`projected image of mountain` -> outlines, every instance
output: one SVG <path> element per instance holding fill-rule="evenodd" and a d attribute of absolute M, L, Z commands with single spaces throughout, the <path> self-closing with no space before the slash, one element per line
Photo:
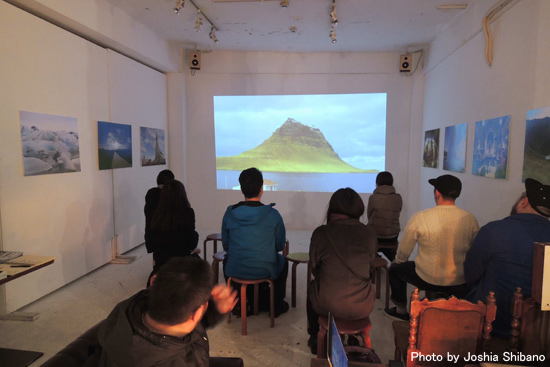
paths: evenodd
<path fill-rule="evenodd" d="M 357 168 L 343 161 L 334 150 L 330 143 L 326 140 L 320 129 L 307 126 L 289 117 L 271 136 L 258 146 L 235 156 L 216 158 L 216 169 L 221 170 L 228 170 L 239 171 L 251 167 L 256 167 L 263 171 L 282 172 L 327 173 L 345 173 L 376 172 L 376 170 L 365 170 Z"/>

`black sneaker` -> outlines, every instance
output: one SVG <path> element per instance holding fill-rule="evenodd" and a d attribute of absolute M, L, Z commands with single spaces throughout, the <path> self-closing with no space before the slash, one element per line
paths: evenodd
<path fill-rule="evenodd" d="M 397 312 L 397 307 L 392 307 L 394 308 L 388 308 L 384 309 L 384 315 L 389 318 L 400 321 L 409 321 L 409 314 L 407 313 L 401 313 Z"/>
<path fill-rule="evenodd" d="M 308 345 L 310 348 L 312 354 L 317 355 L 317 337 L 315 336 L 310 336 L 308 340 Z"/>
<path fill-rule="evenodd" d="M 278 307 L 275 307 L 275 312 L 274 317 L 277 318 L 282 314 L 283 314 L 289 311 L 290 305 L 285 301 L 284 300 L 282 306 Z"/>

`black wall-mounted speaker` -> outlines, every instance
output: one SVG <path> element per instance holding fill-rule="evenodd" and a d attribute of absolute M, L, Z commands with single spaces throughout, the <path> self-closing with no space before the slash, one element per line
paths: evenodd
<path fill-rule="evenodd" d="M 198 52 L 194 52 L 191 54 L 190 61 L 190 69 L 193 70 L 200 70 L 201 66 L 201 54 Z"/>
<path fill-rule="evenodd" d="M 412 54 L 405 54 L 400 56 L 400 72 L 410 72 L 411 70 L 412 58 Z"/>

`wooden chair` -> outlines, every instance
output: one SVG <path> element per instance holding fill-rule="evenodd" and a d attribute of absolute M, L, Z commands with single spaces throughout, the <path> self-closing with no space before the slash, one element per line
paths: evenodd
<path fill-rule="evenodd" d="M 419 365 L 426 366 L 455 366 L 466 365 L 465 361 L 456 363 L 447 360 L 447 354 L 460 355 L 463 359 L 468 353 L 479 354 L 488 350 L 488 345 L 492 328 L 491 324 L 496 315 L 496 307 L 494 293 L 490 291 L 486 305 L 479 301 L 475 304 L 452 297 L 448 299 L 439 299 L 431 302 L 427 299 L 419 300 L 419 292 L 416 288 L 411 297 L 410 321 L 394 321 L 393 326 L 395 337 L 395 359 L 400 360 L 406 356 L 406 367 Z M 432 355 L 443 356 L 443 360 L 434 362 L 418 358 L 418 352 L 425 356 Z"/>
<path fill-rule="evenodd" d="M 549 332 L 549 318 L 550 312 L 541 311 L 541 304 L 531 298 L 523 299 L 522 289 L 519 286 L 514 293 L 511 308 L 512 315 L 510 344 L 508 349 L 512 352 L 520 352 L 526 355 L 542 355 L 549 350 L 549 342 L 548 338 Z"/>
<path fill-rule="evenodd" d="M 395 242 L 380 242 L 379 240 L 377 248 L 379 252 L 382 249 L 388 249 L 392 252 L 393 256 L 393 258 L 395 258 L 397 251 L 397 247 L 398 249 L 399 242 L 396 237 Z"/>

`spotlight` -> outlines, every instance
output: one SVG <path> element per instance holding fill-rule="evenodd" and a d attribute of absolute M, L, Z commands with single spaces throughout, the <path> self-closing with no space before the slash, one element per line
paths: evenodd
<path fill-rule="evenodd" d="M 289 0 L 280 0 L 280 6 L 283 8 L 287 8 L 289 5 Z"/>
<path fill-rule="evenodd" d="M 195 22 L 195 31 L 198 32 L 200 31 L 200 28 L 202 25 L 203 24 L 202 13 L 200 9 L 197 9 L 197 18 Z"/>
<path fill-rule="evenodd" d="M 338 26 L 337 25 L 338 23 L 336 6 L 335 4 L 335 0 L 333 0 L 330 13 L 329 12 L 331 19 L 332 27 Z"/>
<path fill-rule="evenodd" d="M 218 42 L 219 44 L 219 42 L 215 34 L 215 30 L 216 30 L 214 26 L 212 26 L 211 29 L 209 36 L 212 41 L 217 44 Z"/>
<path fill-rule="evenodd" d="M 331 30 L 329 34 L 330 39 L 331 37 L 332 43 L 336 43 L 337 42 L 336 35 L 334 29 L 331 29 Z"/>
<path fill-rule="evenodd" d="M 180 14 L 180 10 L 184 7 L 184 0 L 178 0 L 175 9 L 174 7 L 174 11 L 176 14 Z"/>

